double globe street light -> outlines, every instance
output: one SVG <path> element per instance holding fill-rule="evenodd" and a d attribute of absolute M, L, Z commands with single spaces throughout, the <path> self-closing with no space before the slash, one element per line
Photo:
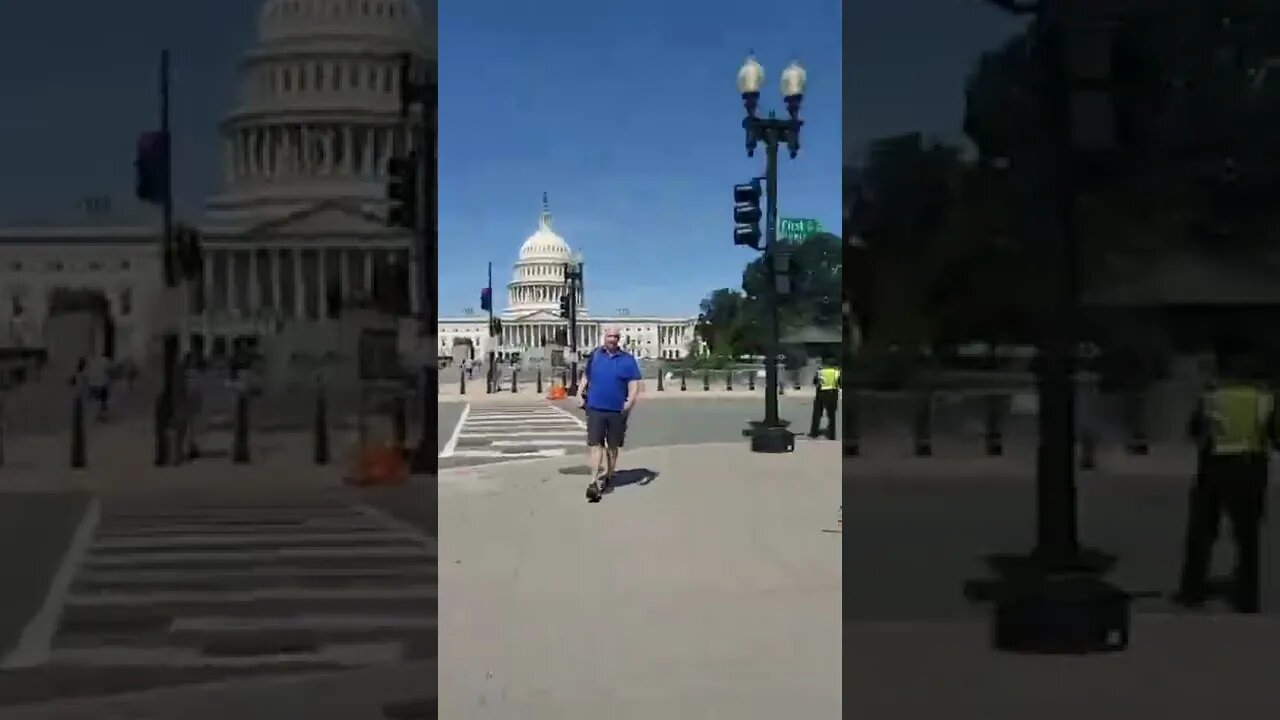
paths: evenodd
<path fill-rule="evenodd" d="M 769 280 L 765 289 L 769 320 L 765 391 L 765 417 L 763 421 L 753 421 L 746 433 L 751 439 L 751 447 L 754 452 L 780 453 L 793 451 L 795 434 L 787 429 L 788 422 L 778 418 L 778 361 L 780 352 L 779 301 L 780 267 L 777 244 L 777 157 L 779 144 L 786 144 L 791 158 L 796 158 L 800 148 L 799 136 L 803 122 L 799 117 L 807 76 L 806 71 L 794 60 L 783 70 L 780 78 L 781 92 L 788 117 L 779 119 L 772 110 L 766 118 L 758 115 L 760 92 L 765 80 L 765 70 L 752 54 L 746 60 L 737 73 L 737 85 L 747 116 L 742 120 L 748 157 L 753 157 L 757 146 L 763 142 L 767 151 L 765 176 L 735 187 L 735 244 L 751 246 L 763 252 Z M 763 248 L 759 244 L 761 179 L 765 186 L 766 209 Z"/>

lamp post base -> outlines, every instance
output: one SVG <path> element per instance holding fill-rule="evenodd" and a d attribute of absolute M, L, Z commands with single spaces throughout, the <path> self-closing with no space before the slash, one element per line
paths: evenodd
<path fill-rule="evenodd" d="M 967 599 L 975 603 L 989 603 L 993 606 L 992 641 L 994 648 L 1001 651 L 1032 654 L 1086 654 L 1124 651 L 1129 643 L 1132 601 L 1135 596 L 1106 581 L 1103 577 L 1115 563 L 1114 557 L 1095 550 L 1082 549 L 1072 553 L 1033 553 L 1027 556 L 995 555 L 985 558 L 998 579 L 966 582 L 964 590 Z"/>
<path fill-rule="evenodd" d="M 795 434 L 787 429 L 785 421 L 779 421 L 778 425 L 767 425 L 759 421 L 753 421 L 750 428 L 743 431 L 744 436 L 749 437 L 752 452 L 775 454 L 793 452 L 795 445 Z"/>

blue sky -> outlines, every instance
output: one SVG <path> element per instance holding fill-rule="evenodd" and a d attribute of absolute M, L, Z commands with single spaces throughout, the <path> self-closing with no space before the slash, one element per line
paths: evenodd
<path fill-rule="evenodd" d="M 750 160 L 745 153 L 735 73 L 752 48 L 768 73 L 764 107 L 782 110 L 777 81 L 780 70 L 796 54 L 808 71 L 809 84 L 802 115 L 807 120 L 800 157 L 780 162 L 782 215 L 815 218 L 831 229 L 840 223 L 840 6 L 833 0 L 780 4 L 763 0 L 611 2 L 559 0 L 552 2 L 494 2 L 442 2 L 440 12 L 440 299 L 446 315 L 476 307 L 488 261 L 494 262 L 495 295 L 503 300 L 520 243 L 535 230 L 542 191 L 549 193 L 556 231 L 585 256 L 588 310 L 605 315 L 626 307 L 633 314 L 696 315 L 699 300 L 716 287 L 739 287 L 742 269 L 753 254 L 732 244 L 732 186 L 764 171 L 761 152 Z"/>
<path fill-rule="evenodd" d="M 559 231 L 587 258 L 589 303 L 598 312 L 692 313 L 707 290 L 735 285 L 751 253 L 731 246 L 731 185 L 758 173 L 763 163 L 743 153 L 734 75 L 747 51 L 755 48 L 769 75 L 765 106 L 781 106 L 775 93 L 778 71 L 795 53 L 810 71 L 803 152 L 798 159 L 781 161 L 782 214 L 814 217 L 834 228 L 839 220 L 840 154 L 871 137 L 913 128 L 953 136 L 958 133 L 963 80 L 979 51 L 1010 35 L 1016 24 L 981 0 L 846 0 L 842 65 L 840 5 L 833 0 L 783 4 L 746 0 L 620 2 L 473 0 L 441 2 L 441 297 L 444 313 L 476 306 L 486 262 L 493 260 L 498 284 L 507 282 L 518 245 L 535 227 L 541 192 L 549 192 Z M 156 125 L 156 60 L 162 47 L 173 48 L 173 122 L 179 212 L 192 216 L 220 180 L 216 123 L 234 98 L 236 62 L 252 41 L 260 0 L 61 0 L 57 3 L 0 1 L 0 81 L 5 105 L 0 117 L 0 222 L 74 220 L 82 197 L 109 194 L 121 209 L 131 205 L 135 135 Z"/>

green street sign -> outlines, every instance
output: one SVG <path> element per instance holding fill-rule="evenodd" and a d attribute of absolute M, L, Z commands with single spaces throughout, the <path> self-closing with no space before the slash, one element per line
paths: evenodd
<path fill-rule="evenodd" d="M 779 234 L 782 239 L 796 241 L 803 240 L 822 231 L 821 226 L 817 220 L 805 218 L 779 218 Z"/>

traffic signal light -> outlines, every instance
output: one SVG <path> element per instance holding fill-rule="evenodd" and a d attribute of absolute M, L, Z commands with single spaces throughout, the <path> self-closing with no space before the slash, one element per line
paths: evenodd
<path fill-rule="evenodd" d="M 387 196 L 391 203 L 388 213 L 387 224 L 391 227 L 416 228 L 416 220 L 418 199 L 417 176 L 417 153 L 411 153 L 407 156 L 393 157 L 388 161 L 388 183 Z"/>
<path fill-rule="evenodd" d="M 563 318 L 568 319 L 572 317 L 571 306 L 571 297 L 568 293 L 560 295 L 560 316 Z"/>
<path fill-rule="evenodd" d="M 734 235 L 734 245 L 746 246 L 759 250 L 761 238 L 760 223 L 762 216 L 760 201 L 762 193 L 761 185 L 759 179 L 753 179 L 750 183 L 734 185 L 734 220 L 735 224 Z"/>
<path fill-rule="evenodd" d="M 158 131 L 142 133 L 137 140 L 135 161 L 136 177 L 135 195 L 139 199 L 149 203 L 162 204 L 168 199 L 170 188 L 170 168 L 169 137 L 166 133 Z"/>
<path fill-rule="evenodd" d="M 480 294 L 480 306 L 483 311 L 491 311 L 492 307 L 492 303 L 491 288 L 487 287 L 481 289 Z"/>

